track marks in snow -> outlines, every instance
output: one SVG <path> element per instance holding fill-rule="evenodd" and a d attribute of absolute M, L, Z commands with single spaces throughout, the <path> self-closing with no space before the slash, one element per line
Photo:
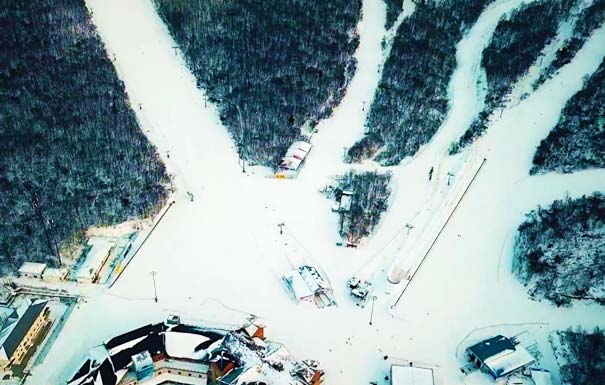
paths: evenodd
<path fill-rule="evenodd" d="M 463 158 L 453 162 L 448 155 L 449 144 L 459 136 L 470 123 L 481 107 L 482 101 L 479 97 L 476 85 L 481 74 L 480 67 L 483 49 L 488 45 L 500 19 L 524 3 L 522 0 L 510 1 L 496 2 L 488 7 L 479 17 L 475 24 L 458 44 L 456 53 L 457 65 L 449 85 L 449 107 L 448 116 L 431 141 L 408 163 L 407 168 L 422 165 L 428 170 L 433 169 L 433 176 L 421 216 L 415 218 L 412 224 L 415 228 L 412 234 L 397 250 L 399 255 L 391 265 L 389 274 L 394 275 L 396 271 L 406 271 L 419 264 L 414 260 L 423 256 L 419 251 L 410 254 L 412 250 L 423 249 L 422 245 L 430 243 L 438 231 L 431 224 L 437 219 L 445 216 L 456 195 L 458 181 L 467 179 L 466 176 L 474 171 L 470 165 L 475 164 L 475 159 L 481 159 L 484 155 L 475 149 L 464 154 Z"/>
<path fill-rule="evenodd" d="M 144 131 L 155 145 L 168 169 L 175 177 L 175 182 L 181 194 L 190 191 L 199 197 L 203 195 L 203 186 L 196 182 L 200 179 L 192 171 L 191 164 L 200 163 L 221 164 L 221 168 L 204 176 L 207 181 L 219 182 L 222 178 L 235 177 L 238 171 L 238 157 L 226 130 L 220 122 L 216 108 L 210 103 L 204 104 L 205 93 L 197 88 L 195 79 L 188 69 L 184 59 L 163 23 L 155 11 L 151 1 L 133 0 L 126 2 L 115 0 L 87 0 L 87 4 L 97 29 L 105 44 L 109 57 L 114 59 L 114 64 L 120 77 L 124 82 L 134 110 Z"/>

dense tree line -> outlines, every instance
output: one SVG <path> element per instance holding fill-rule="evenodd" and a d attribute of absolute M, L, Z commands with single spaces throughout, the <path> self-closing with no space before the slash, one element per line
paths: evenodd
<path fill-rule="evenodd" d="M 589 168 L 605 168 L 605 60 L 603 60 L 595 73 L 587 80 L 583 89 L 568 100 L 559 118 L 558 122 L 545 139 L 541 141 L 534 156 L 530 174 L 544 173 L 550 171 L 555 171 L 567 173 Z"/>
<path fill-rule="evenodd" d="M 579 16 L 572 35 L 570 39 L 556 52 L 556 57 L 552 64 L 547 68 L 541 78 L 542 82 L 554 74 L 559 69 L 570 62 L 592 33 L 596 29 L 602 26 L 605 22 L 605 0 L 594 0 L 592 4 L 588 7 L 583 9 Z"/>
<path fill-rule="evenodd" d="M 555 354 L 560 367 L 560 371 L 562 383 L 566 385 L 602 385 L 605 378 L 605 334 L 602 329 L 597 327 L 591 333 L 579 327 L 575 329 L 570 328 L 564 331 L 557 331 L 556 335 L 560 345 L 555 347 Z"/>
<path fill-rule="evenodd" d="M 398 17 L 402 10 L 403 2 L 405 0 L 384 0 L 386 7 L 386 17 L 385 26 L 388 30 L 392 26 Z"/>
<path fill-rule="evenodd" d="M 593 196 L 584 196 L 578 199 L 555 200 L 550 207 L 534 210 L 527 214 L 526 219 L 519 227 L 515 244 L 513 270 L 522 283 L 529 287 L 530 296 L 538 299 L 545 298 L 559 305 L 569 304 L 572 299 L 585 300 L 592 300 L 605 305 L 605 196 L 596 192 Z"/>
<path fill-rule="evenodd" d="M 506 97 L 517 79 L 524 75 L 537 58 L 544 47 L 556 36 L 559 23 L 568 16 L 571 8 L 577 0 L 542 0 L 524 6 L 514 11 L 508 19 L 503 20 L 498 24 L 491 41 L 484 51 L 482 57 L 482 66 L 485 71 L 487 79 L 487 89 L 484 108 L 475 118 L 470 126 L 457 143 L 452 144 L 451 153 L 455 153 L 481 135 L 487 127 L 491 113 L 497 108 L 504 105 Z"/>
<path fill-rule="evenodd" d="M 117 223 L 154 212 L 166 196 L 164 184 L 168 179 L 155 150 L 140 130 L 126 96 L 123 83 L 119 80 L 90 19 L 83 0 L 46 0 L 28 1 L 0 0 L 0 271 L 6 272 L 17 267 L 23 260 L 57 262 L 59 249 L 77 239 L 87 227 Z"/>
<path fill-rule="evenodd" d="M 456 65 L 456 45 L 466 30 L 470 28 L 490 0 L 448 0 L 440 1 L 418 2 L 414 13 L 402 22 L 394 39 L 391 53 L 385 63 L 382 76 L 366 124 L 366 135 L 348 151 L 347 160 L 354 162 L 372 158 L 384 165 L 395 165 L 407 156 L 413 155 L 421 145 L 429 141 L 444 120 L 448 107 L 447 87 Z"/>
<path fill-rule="evenodd" d="M 328 116 L 344 94 L 344 89 L 355 68 L 354 52 L 358 44 L 356 29 L 361 10 L 361 0 L 306 1 L 300 0 L 235 1 L 209 0 L 175 1 L 170 0 L 154 0 L 157 9 L 186 58 L 189 67 L 212 101 L 219 104 L 221 118 L 238 146 L 240 154 L 253 163 L 275 167 L 293 140 L 301 138 L 301 127 L 314 126 L 317 121 Z"/>
<path fill-rule="evenodd" d="M 350 210 L 339 212 L 340 234 L 349 244 L 357 244 L 364 236 L 368 236 L 379 222 L 382 213 L 385 212 L 388 206 L 388 201 L 391 191 L 389 185 L 391 177 L 391 173 L 365 172 L 350 172 L 336 178 L 336 186 L 329 195 L 340 201 L 343 191 L 347 191 L 352 193 Z"/>

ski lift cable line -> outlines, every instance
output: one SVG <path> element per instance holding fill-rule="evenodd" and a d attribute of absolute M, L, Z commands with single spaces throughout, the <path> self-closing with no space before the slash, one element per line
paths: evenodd
<path fill-rule="evenodd" d="M 390 308 L 395 308 L 402 297 L 410 283 L 413 279 L 417 273 L 423 263 L 426 259 L 441 234 L 451 218 L 475 179 L 485 163 L 487 159 L 484 157 L 481 163 L 471 179 L 453 208 L 450 212 L 445 221 L 427 249 L 419 263 L 414 270 L 411 276 L 405 281 L 407 282 L 404 286 L 400 294 L 394 303 Z"/>

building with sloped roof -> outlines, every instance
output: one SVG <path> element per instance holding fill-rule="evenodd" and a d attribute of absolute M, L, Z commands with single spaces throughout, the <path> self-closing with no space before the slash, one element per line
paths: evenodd
<path fill-rule="evenodd" d="M 282 158 L 278 166 L 278 169 L 276 175 L 277 178 L 293 178 L 299 170 L 301 165 L 305 160 L 312 147 L 310 143 L 302 141 L 295 141 L 289 148 L 286 153 Z"/>
<path fill-rule="evenodd" d="M 279 344 L 264 340 L 264 322 L 253 317 L 239 328 L 226 330 L 179 323 L 178 317 L 171 316 L 168 322 L 147 325 L 112 338 L 89 352 L 89 357 L 69 381 L 67 385 L 133 385 L 171 383 L 198 385 L 240 385 L 257 383 L 303 385 L 320 385 L 324 372 L 319 369 L 317 362 L 312 360 L 298 361 L 294 360 L 286 349 Z"/>
<path fill-rule="evenodd" d="M 2 324 L 0 328 L 0 364 L 3 369 L 8 369 L 15 365 L 22 365 L 26 357 L 35 345 L 36 341 L 44 328 L 49 323 L 47 301 L 39 301 L 32 303 L 28 301 L 17 308 L 5 307 L 0 307 L 0 313 L 2 317 Z"/>
<path fill-rule="evenodd" d="M 466 349 L 467 353 L 471 359 L 480 369 L 484 370 L 496 380 L 520 371 L 535 363 L 535 358 L 522 346 L 513 339 L 501 335 L 497 335 L 471 346 Z"/>
<path fill-rule="evenodd" d="M 45 263 L 24 262 L 19 269 L 18 273 L 20 277 L 35 278 L 41 278 L 47 266 Z"/>

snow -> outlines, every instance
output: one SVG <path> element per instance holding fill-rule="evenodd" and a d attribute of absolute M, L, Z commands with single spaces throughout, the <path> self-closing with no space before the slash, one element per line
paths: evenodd
<path fill-rule="evenodd" d="M 394 365 L 391 367 L 392 383 L 394 385 L 434 385 L 433 373 L 431 369 L 410 366 Z"/>
<path fill-rule="evenodd" d="M 96 240 L 88 243 L 93 245 L 92 246 L 86 257 L 84 262 L 78 270 L 76 277 L 79 282 L 92 282 L 98 273 L 102 268 L 108 256 L 113 245 L 112 243 L 100 240 Z"/>
<path fill-rule="evenodd" d="M 53 281 L 63 280 L 67 276 L 68 272 L 66 268 L 46 268 L 43 274 L 43 278 L 44 280 Z"/>
<path fill-rule="evenodd" d="M 200 359 L 206 354 L 206 350 L 195 351 L 195 348 L 202 343 L 209 340 L 209 338 L 202 335 L 188 333 L 170 332 L 166 332 L 165 337 L 166 351 L 169 357 L 188 359 Z"/>
<path fill-rule="evenodd" d="M 44 263 L 24 262 L 21 266 L 18 271 L 21 276 L 28 276 L 41 277 L 46 268 L 46 264 Z"/>
<path fill-rule="evenodd" d="M 523 346 L 517 345 L 514 351 L 507 351 L 492 357 L 487 358 L 484 362 L 486 366 L 490 368 L 498 377 L 502 377 L 520 368 L 528 366 L 535 362 L 534 358 Z"/>
<path fill-rule="evenodd" d="M 531 376 L 535 384 L 536 385 L 552 385 L 552 381 L 550 372 L 547 371 L 531 370 Z"/>
<path fill-rule="evenodd" d="M 306 283 L 301 275 L 298 270 L 293 270 L 283 277 L 290 286 L 293 293 L 297 300 L 303 300 L 308 299 L 313 297 L 313 293 Z"/>
<path fill-rule="evenodd" d="M 605 313 L 602 307 L 580 303 L 565 309 L 528 299 L 525 288 L 510 274 L 512 241 L 525 212 L 568 194 L 573 197 L 605 189 L 605 171 L 595 170 L 566 175 L 550 174 L 527 177 L 535 147 L 556 122 L 564 103 L 582 87 L 584 77 L 594 71 L 605 54 L 605 27 L 598 30 L 570 63 L 517 105 L 506 109 L 481 140 L 456 157 L 448 157 L 445 150 L 463 131 L 481 105 L 476 85 L 480 76 L 480 55 L 501 16 L 524 3 L 520 0 L 501 0 L 491 4 L 458 47 L 458 66 L 450 85 L 450 115 L 433 140 L 405 164 L 392 168 L 395 186 L 391 206 L 374 235 L 359 249 L 338 248 L 337 218 L 330 211 L 331 204 L 319 191 L 331 178 L 349 168 L 342 161 L 342 150 L 363 136 L 363 124 L 377 85 L 382 62 L 385 8 L 381 0 L 363 0 L 363 17 L 359 24 L 358 70 L 349 85 L 344 98 L 331 117 L 319 123 L 311 151 L 297 179 L 281 180 L 262 177 L 268 172 L 255 166 L 242 173 L 236 151 L 212 104 L 204 105 L 204 93 L 196 88 L 195 82 L 149 0 L 86 0 L 94 20 L 128 92 L 142 126 L 174 176 L 177 201 L 111 289 L 84 292 L 85 297 L 72 314 L 43 364 L 34 368 L 28 384 L 60 384 L 70 377 L 81 364 L 90 348 L 111 337 L 175 313 L 209 323 L 241 325 L 249 312 L 266 319 L 268 338 L 284 344 L 296 359 L 316 358 L 326 372 L 325 382 L 332 385 L 358 384 L 373 381 L 383 384 L 393 358 L 424 362 L 448 385 L 492 383 L 481 372 L 465 377 L 459 371 L 467 341 L 497 334 L 514 335 L 526 331 L 534 336 L 544 356 L 540 362 L 559 379 L 548 341 L 549 332 L 577 324 L 590 328 L 602 323 Z M 397 306 L 390 309 L 400 292 L 385 279 L 390 265 L 407 260 L 403 250 L 436 235 L 430 229 L 469 170 L 464 164 L 484 156 L 488 159 Z M 280 285 L 281 275 L 295 267 L 293 260 L 318 267 L 332 283 L 338 306 L 322 309 L 294 304 Z M 372 278 L 377 298 L 372 309 L 357 307 L 349 296 L 345 281 L 353 275 Z M 151 271 L 156 271 L 158 300 L 156 304 Z M 437 168 L 431 183 L 426 180 L 430 166 Z M 446 186 L 448 171 L 454 173 L 454 185 Z M 408 1 L 404 17 L 414 10 Z M 286 223 L 286 231 L 280 235 L 279 223 Z M 370 162 L 353 168 L 373 168 Z M 196 195 L 193 203 L 187 196 L 187 191 Z"/>

